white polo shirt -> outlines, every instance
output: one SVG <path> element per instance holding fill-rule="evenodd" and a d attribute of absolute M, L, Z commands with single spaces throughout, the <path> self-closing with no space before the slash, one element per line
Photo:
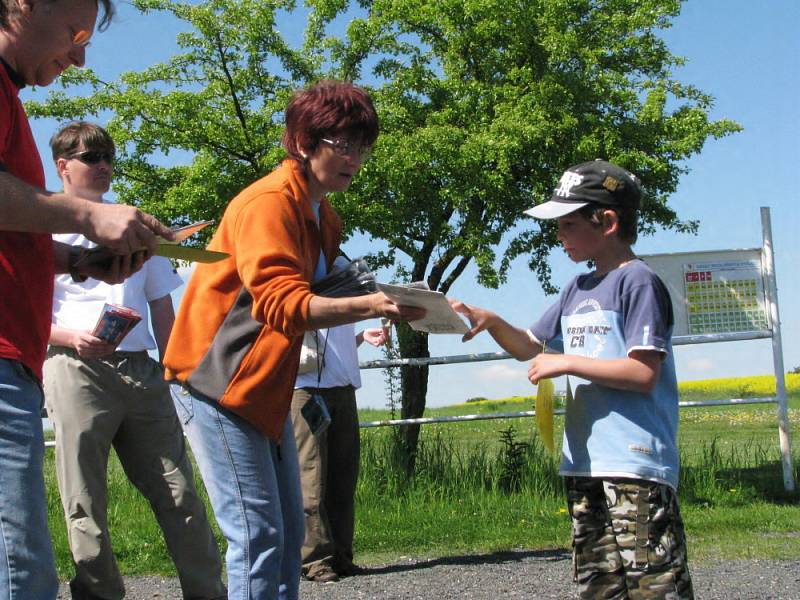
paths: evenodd
<path fill-rule="evenodd" d="M 319 330 L 319 355 L 325 348 L 324 367 L 321 371 L 321 377 L 318 384 L 318 375 L 316 370 L 297 376 L 295 388 L 307 387 L 320 388 L 340 387 L 350 385 L 356 388 L 361 387 L 361 382 L 355 335 L 355 329 L 353 324 L 346 324 L 340 326 Z M 327 347 L 325 342 L 327 338 Z"/>
<path fill-rule="evenodd" d="M 184 283 L 168 259 L 156 256 L 147 261 L 140 270 L 120 284 L 112 285 L 90 278 L 80 283 L 74 282 L 69 274 L 57 275 L 55 279 L 52 323 L 57 326 L 74 330 L 93 331 L 105 303 L 125 306 L 138 312 L 143 318 L 127 335 L 117 349 L 121 351 L 138 351 L 156 349 L 156 343 L 148 328 L 149 316 L 148 302 L 164 297 Z M 78 234 L 55 234 L 52 239 L 67 244 L 93 248 L 95 244 Z"/>

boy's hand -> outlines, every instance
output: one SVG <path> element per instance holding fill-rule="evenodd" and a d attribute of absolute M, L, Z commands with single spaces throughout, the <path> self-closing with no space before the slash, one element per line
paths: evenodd
<path fill-rule="evenodd" d="M 568 363 L 568 356 L 564 354 L 552 354 L 540 353 L 531 361 L 528 371 L 528 379 L 532 384 L 537 385 L 540 379 L 545 379 L 552 378 L 567 374 L 569 372 Z"/>
<path fill-rule="evenodd" d="M 451 299 L 449 301 L 452 307 L 456 312 L 465 316 L 469 321 L 471 328 L 462 338 L 462 342 L 466 342 L 470 340 L 479 333 L 489 328 L 493 323 L 497 316 L 495 313 L 481 308 L 468 305 L 460 301 Z"/>

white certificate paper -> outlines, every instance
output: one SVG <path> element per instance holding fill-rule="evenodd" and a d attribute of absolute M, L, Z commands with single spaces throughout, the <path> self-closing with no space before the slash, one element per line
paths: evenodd
<path fill-rule="evenodd" d="M 409 323 L 414 330 L 437 334 L 464 334 L 470 329 L 464 321 L 453 309 L 446 298 L 441 292 L 407 286 L 377 283 L 377 288 L 398 305 L 421 307 L 426 309 L 426 316 L 422 319 Z"/>

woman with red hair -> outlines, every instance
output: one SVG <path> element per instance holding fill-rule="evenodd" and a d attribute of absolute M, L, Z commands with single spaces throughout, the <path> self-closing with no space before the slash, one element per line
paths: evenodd
<path fill-rule="evenodd" d="M 295 94 L 286 110 L 283 143 L 289 157 L 274 171 L 245 189 L 231 201 L 208 248 L 229 253 L 232 257 L 218 263 L 198 265 L 188 285 L 172 331 L 164 361 L 175 405 L 201 472 L 218 522 L 226 540 L 229 599 L 298 598 L 304 523 L 297 454 L 289 413 L 304 332 L 374 317 L 411 320 L 422 317 L 421 310 L 397 306 L 380 293 L 352 298 L 327 299 L 310 293 L 310 284 L 327 273 L 338 254 L 342 223 L 324 195 L 347 190 L 378 136 L 378 118 L 367 93 L 351 83 L 324 81 Z"/>

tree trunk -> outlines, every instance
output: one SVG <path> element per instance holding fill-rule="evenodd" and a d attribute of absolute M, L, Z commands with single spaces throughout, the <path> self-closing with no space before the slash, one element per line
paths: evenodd
<path fill-rule="evenodd" d="M 401 366 L 401 375 L 402 393 L 401 400 L 401 419 L 423 417 L 426 401 L 429 366 Z M 403 323 L 397 327 L 401 358 L 426 358 L 430 356 L 427 333 L 414 331 L 407 324 Z M 419 435 L 420 425 L 406 425 L 401 427 L 400 434 L 401 454 L 407 476 L 412 476 L 414 471 Z"/>

